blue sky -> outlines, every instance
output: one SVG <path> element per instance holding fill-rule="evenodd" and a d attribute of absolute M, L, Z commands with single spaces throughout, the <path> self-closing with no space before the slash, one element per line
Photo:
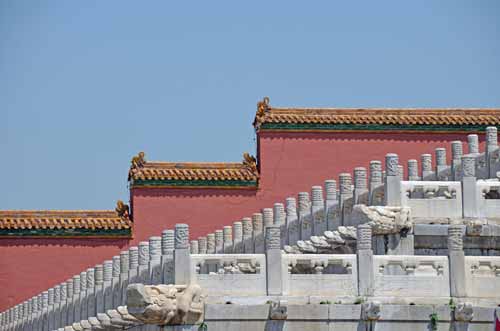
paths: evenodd
<path fill-rule="evenodd" d="M 1 160 L 0 209 L 112 209 L 117 199 L 128 199 L 126 179 L 130 158 L 142 149 L 149 160 L 182 161 L 239 161 L 244 151 L 255 152 L 255 143 L 252 122 L 257 101 L 267 94 L 275 106 L 387 107 L 500 107 L 500 2 L 496 1 L 280 1 L 223 2 L 111 1 L 0 1 L 0 132 Z"/>

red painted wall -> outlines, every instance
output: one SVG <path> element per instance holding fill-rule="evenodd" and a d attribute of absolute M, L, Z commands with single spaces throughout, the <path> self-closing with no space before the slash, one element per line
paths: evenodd
<path fill-rule="evenodd" d="M 399 154 L 401 164 L 406 165 L 406 160 L 412 158 L 420 159 L 422 153 L 434 153 L 435 147 L 446 147 L 451 158 L 450 142 L 454 140 L 466 140 L 466 134 L 435 134 L 363 133 L 280 133 L 260 132 L 258 136 L 259 155 L 261 176 L 259 190 L 203 189 L 157 189 L 137 188 L 130 190 L 135 225 L 134 238 L 130 243 L 126 240 L 86 239 L 0 239 L 0 311 L 31 297 L 115 255 L 122 250 L 154 235 L 160 235 L 162 230 L 174 227 L 175 223 L 186 223 L 190 225 L 191 239 L 197 238 L 260 210 L 301 191 L 309 191 L 312 185 L 322 184 L 327 179 L 336 179 L 340 172 L 351 172 L 355 166 L 368 166 L 370 160 L 383 160 L 386 153 L 393 152 Z M 484 135 L 480 137 L 482 151 L 484 147 Z"/>

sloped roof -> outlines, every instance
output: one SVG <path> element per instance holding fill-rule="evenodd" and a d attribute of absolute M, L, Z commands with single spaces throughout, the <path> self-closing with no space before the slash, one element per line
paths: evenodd
<path fill-rule="evenodd" d="M 492 125 L 500 125 L 500 109 L 494 108 L 489 109 L 479 108 L 475 109 L 459 108 L 430 108 L 426 109 L 410 108 L 402 109 L 380 108 L 286 108 L 270 107 L 268 98 L 264 98 L 258 105 L 254 125 L 256 129 L 264 129 L 309 128 L 323 128 L 340 129 L 355 128 L 366 129 L 389 126 L 394 128 L 401 127 L 409 130 L 413 128 L 420 129 L 424 126 L 431 128 L 435 127 L 453 129 L 465 129 L 469 128 L 473 130 Z"/>
<path fill-rule="evenodd" d="M 249 183 L 256 186 L 259 176 L 255 159 L 245 152 L 243 162 L 239 163 L 235 162 L 173 162 L 145 161 L 144 154 L 140 154 L 132 159 L 132 164 L 129 173 L 129 179 L 134 186 L 152 185 L 157 184 L 157 186 L 194 186 L 198 187 L 211 183 L 226 185 L 224 183 L 244 184 Z"/>
<path fill-rule="evenodd" d="M 123 209 L 111 210 L 0 210 L 0 236 L 15 237 L 15 236 L 28 237 L 51 236 L 57 237 L 64 236 L 90 236 L 94 237 L 117 236 L 130 236 L 133 223 L 129 217 L 128 206 L 119 204 Z"/>

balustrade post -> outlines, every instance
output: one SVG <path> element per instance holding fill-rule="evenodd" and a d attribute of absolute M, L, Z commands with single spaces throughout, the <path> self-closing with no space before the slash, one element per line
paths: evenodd
<path fill-rule="evenodd" d="M 253 227 L 251 218 L 246 217 L 242 219 L 243 235 L 243 249 L 244 253 L 249 254 L 250 254 L 254 253 L 253 236 Z"/>
<path fill-rule="evenodd" d="M 353 204 L 353 197 L 352 178 L 350 173 L 340 173 L 339 176 L 339 205 L 341 216 L 341 225 L 348 225 L 348 224 L 352 210 Z"/>
<path fill-rule="evenodd" d="M 161 242 L 162 238 L 159 236 L 153 236 L 149 238 L 149 272 L 150 284 L 156 285 L 157 284 L 162 284 L 162 271 L 161 254 L 162 256 L 161 247 Z"/>
<path fill-rule="evenodd" d="M 337 186 L 337 181 L 332 179 L 333 180 L 326 180 L 325 183 L 326 198 L 325 201 L 325 212 L 326 224 L 327 230 L 333 231 L 337 229 L 340 224 L 338 205 Z"/>
<path fill-rule="evenodd" d="M 176 285 L 187 285 L 191 283 L 191 259 L 189 249 L 189 226 L 186 224 L 175 224 L 175 239 L 174 262 L 174 279 Z"/>
<path fill-rule="evenodd" d="M 264 242 L 263 221 L 263 215 L 260 213 L 255 213 L 252 215 L 253 233 L 254 251 L 256 254 L 260 254 L 265 252 Z"/>
<path fill-rule="evenodd" d="M 282 258 L 280 245 L 281 245 L 280 233 L 280 229 L 277 225 L 273 225 L 265 228 L 265 237 L 266 259 L 267 294 L 271 296 L 277 296 L 282 295 Z"/>
<path fill-rule="evenodd" d="M 286 239 L 288 245 L 292 245 L 296 243 L 300 238 L 300 233 L 298 219 L 296 204 L 296 199 L 293 197 L 287 197 L 286 200 L 286 219 L 287 237 L 287 241 Z"/>
<path fill-rule="evenodd" d="M 95 269 L 93 268 L 88 268 L 86 272 L 87 278 L 87 297 L 86 301 L 87 307 L 87 318 L 92 316 L 96 316 L 95 303 Z"/>
<path fill-rule="evenodd" d="M 321 235 L 327 230 L 324 211 L 325 206 L 323 198 L 323 191 L 321 186 L 313 186 L 311 192 L 312 199 L 311 204 L 311 211 L 312 235 Z"/>
<path fill-rule="evenodd" d="M 357 263 L 358 285 L 358 292 L 359 296 L 373 296 L 374 288 L 374 280 L 372 240 L 372 228 L 367 224 L 360 224 L 357 228 Z"/>
<path fill-rule="evenodd" d="M 445 181 L 449 180 L 449 168 L 447 164 L 446 153 L 446 149 L 444 148 L 436 148 L 435 150 L 436 162 L 436 179 L 439 181 Z"/>
<path fill-rule="evenodd" d="M 463 216 L 466 218 L 473 218 L 478 217 L 477 202 L 476 167 L 476 159 L 475 155 L 468 154 L 463 156 L 462 157 L 462 190 Z"/>
<path fill-rule="evenodd" d="M 430 154 L 423 154 L 421 155 L 422 181 L 430 181 L 435 180 L 435 175 L 432 169 L 432 155 Z"/>
<path fill-rule="evenodd" d="M 401 206 L 401 180 L 399 175 L 398 166 L 398 154 L 388 153 L 385 159 L 386 174 L 384 190 L 385 202 L 385 206 Z"/>
<path fill-rule="evenodd" d="M 223 229 L 223 238 L 224 254 L 229 254 L 233 253 L 233 243 L 232 230 L 232 226 L 224 226 Z"/>
<path fill-rule="evenodd" d="M 102 293 L 103 299 L 103 308 L 102 312 L 106 311 L 113 308 L 112 305 L 112 298 L 113 296 L 112 291 L 113 269 L 113 260 L 105 260 L 103 266 L 103 295 Z"/>
<path fill-rule="evenodd" d="M 243 253 L 243 232 L 242 223 L 238 221 L 233 223 L 233 253 L 238 254 Z"/>
<path fill-rule="evenodd" d="M 452 162 L 451 166 L 452 178 L 455 181 L 460 181 L 462 177 L 461 176 L 461 159 L 463 155 L 463 149 L 462 142 L 460 141 L 452 141 L 451 143 L 452 157 Z"/>
<path fill-rule="evenodd" d="M 382 164 L 379 160 L 375 160 L 370 161 L 370 166 L 369 171 L 370 169 L 369 190 L 369 205 L 378 205 L 382 199 L 376 196 L 376 189 L 383 185 Z"/>
<path fill-rule="evenodd" d="M 486 151 L 485 149 L 489 178 L 496 178 L 496 170 L 495 163 L 498 160 L 494 158 L 494 153 L 498 148 L 498 138 L 497 127 L 491 126 L 486 128 Z"/>
<path fill-rule="evenodd" d="M 162 232 L 162 254 L 161 258 L 162 272 L 163 276 L 162 281 L 163 284 L 174 284 L 174 270 L 173 272 L 174 265 L 173 261 L 174 247 L 174 230 L 170 229 L 167 229 Z"/>
<path fill-rule="evenodd" d="M 420 179 L 419 175 L 418 174 L 418 161 L 415 159 L 411 159 L 407 161 L 408 171 L 408 180 L 411 181 L 419 181 Z"/>
<path fill-rule="evenodd" d="M 451 224 L 448 228 L 448 250 L 449 266 L 450 288 L 450 296 L 461 298 L 466 297 L 467 293 L 466 294 L 465 267 L 465 260 L 463 248 L 463 226 Z"/>
<path fill-rule="evenodd" d="M 298 215 L 299 223 L 300 239 L 305 240 L 309 239 L 312 235 L 312 228 L 311 209 L 311 205 L 309 196 L 309 192 L 298 192 Z"/>

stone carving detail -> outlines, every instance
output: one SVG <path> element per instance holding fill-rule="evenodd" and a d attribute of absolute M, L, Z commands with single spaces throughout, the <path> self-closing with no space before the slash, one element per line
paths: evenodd
<path fill-rule="evenodd" d="M 129 267 L 130 269 L 134 269 L 138 267 L 139 263 L 139 252 L 137 247 L 135 246 L 131 247 L 130 247 L 128 251 L 129 253 Z"/>
<path fill-rule="evenodd" d="M 409 207 L 374 206 L 356 205 L 353 208 L 352 218 L 357 220 L 370 226 L 373 234 L 376 235 L 403 233 L 407 233 L 411 231 L 413 224 Z"/>
<path fill-rule="evenodd" d="M 213 233 L 211 233 L 207 235 L 207 253 L 209 254 L 213 254 L 216 252 L 215 239 L 215 234 Z"/>
<path fill-rule="evenodd" d="M 273 209 L 271 208 L 265 208 L 263 209 L 262 210 L 264 227 L 267 227 L 273 225 Z"/>
<path fill-rule="evenodd" d="M 172 253 L 174 249 L 175 245 L 174 242 L 175 242 L 174 238 L 175 234 L 174 235 L 174 230 L 164 230 L 162 233 L 161 246 L 162 244 L 162 255 L 168 255 Z"/>
<path fill-rule="evenodd" d="M 364 303 L 362 306 L 362 316 L 363 320 L 368 321 L 375 321 L 380 319 L 381 315 L 381 303 L 377 301 L 373 301 L 373 302 Z"/>
<path fill-rule="evenodd" d="M 361 190 L 367 189 L 367 173 L 365 168 L 363 167 L 356 167 L 354 170 L 354 184 L 356 189 Z"/>
<path fill-rule="evenodd" d="M 283 249 L 288 254 L 325 254 L 348 253 L 352 253 L 356 245 L 357 234 L 356 233 L 356 228 L 351 226 L 346 227 L 341 225 L 336 231 L 325 231 L 322 236 L 313 236 L 308 240 L 304 241 L 300 240 L 293 246 L 285 245 Z"/>
<path fill-rule="evenodd" d="M 466 302 L 464 303 L 458 303 L 454 311 L 454 317 L 456 321 L 465 322 L 470 322 L 473 318 L 474 316 L 472 303 Z"/>
<path fill-rule="evenodd" d="M 357 246 L 358 250 L 371 250 L 372 246 L 372 228 L 367 224 L 362 224 L 358 226 L 357 230 L 358 234 L 357 233 L 358 241 Z"/>
<path fill-rule="evenodd" d="M 370 160 L 370 183 L 375 184 L 381 184 L 382 182 L 382 167 L 381 162 L 376 160 L 372 160 L 371 162 Z"/>
<path fill-rule="evenodd" d="M 147 242 L 140 242 L 139 245 L 139 265 L 148 265 L 149 257 L 149 243 Z"/>
<path fill-rule="evenodd" d="M 422 171 L 424 172 L 428 172 L 432 171 L 432 156 L 429 154 L 423 154 L 421 155 L 421 159 Z"/>
<path fill-rule="evenodd" d="M 175 229 L 175 249 L 185 249 L 189 248 L 189 228 L 187 224 L 176 224 Z"/>
<path fill-rule="evenodd" d="M 398 165 L 399 161 L 398 160 L 398 155 L 396 154 L 390 153 L 386 155 L 386 176 L 399 176 Z"/>
<path fill-rule="evenodd" d="M 266 248 L 267 250 L 272 249 L 279 249 L 281 248 L 280 229 L 278 226 L 270 226 L 265 229 L 265 242 Z"/>
<path fill-rule="evenodd" d="M 121 261 L 120 256 L 113 256 L 112 273 L 112 277 L 118 277 L 120 274 L 120 265 Z"/>
<path fill-rule="evenodd" d="M 120 273 L 125 273 L 129 271 L 129 252 L 127 251 L 123 251 L 121 252 L 120 253 Z"/>
<path fill-rule="evenodd" d="M 475 177 L 475 157 L 471 155 L 465 155 L 467 156 L 462 156 L 462 165 L 463 177 Z"/>
<path fill-rule="evenodd" d="M 113 269 L 113 261 L 111 260 L 106 260 L 103 265 L 103 280 L 106 281 L 111 281 L 112 277 Z"/>
<path fill-rule="evenodd" d="M 243 239 L 248 239 L 252 237 L 253 229 L 252 220 L 249 218 L 244 218 L 242 219 L 243 235 Z"/>
<path fill-rule="evenodd" d="M 460 141 L 452 141 L 451 143 L 452 155 L 452 159 L 455 160 L 461 160 L 461 158 L 463 154 L 463 149 L 462 142 Z"/>
<path fill-rule="evenodd" d="M 287 318 L 287 302 L 282 300 L 278 301 L 280 302 L 274 302 L 276 301 L 271 302 L 270 308 L 269 317 L 272 320 L 286 320 Z"/>
<path fill-rule="evenodd" d="M 436 165 L 441 166 L 445 166 L 446 164 L 446 149 L 444 148 L 437 148 L 435 149 L 436 159 Z"/>
<path fill-rule="evenodd" d="M 478 154 L 479 152 L 479 144 L 478 135 L 476 134 L 471 134 L 467 136 L 468 144 L 468 148 L 469 154 Z"/>
<path fill-rule="evenodd" d="M 340 174 L 339 175 L 339 188 L 341 196 L 344 197 L 352 196 L 352 179 L 350 174 L 348 173 L 342 173 Z"/>
<path fill-rule="evenodd" d="M 331 200 L 336 201 L 337 199 L 337 192 L 336 181 L 334 180 L 326 180 L 325 182 L 326 200 Z"/>
<path fill-rule="evenodd" d="M 299 192 L 298 195 L 298 209 L 299 213 L 308 213 L 309 211 L 310 206 L 309 197 L 309 193 L 307 192 Z"/>
<path fill-rule="evenodd" d="M 498 141 L 497 128 L 492 126 L 486 128 L 486 139 L 487 145 L 493 146 L 497 146 L 498 145 Z"/>
<path fill-rule="evenodd" d="M 457 225 L 450 225 L 448 228 L 448 249 L 451 251 L 459 251 L 463 250 L 463 248 L 462 227 L 461 227 Z"/>
<path fill-rule="evenodd" d="M 408 174 L 409 180 L 413 180 L 418 179 L 418 161 L 414 159 L 410 159 L 409 161 L 408 159 Z"/>
<path fill-rule="evenodd" d="M 195 324 L 202 322 L 204 310 L 204 297 L 201 287 L 195 284 L 187 286 L 177 285 L 154 285 L 130 284 L 127 288 L 127 311 L 138 320 L 147 324 L 164 325 Z"/>

